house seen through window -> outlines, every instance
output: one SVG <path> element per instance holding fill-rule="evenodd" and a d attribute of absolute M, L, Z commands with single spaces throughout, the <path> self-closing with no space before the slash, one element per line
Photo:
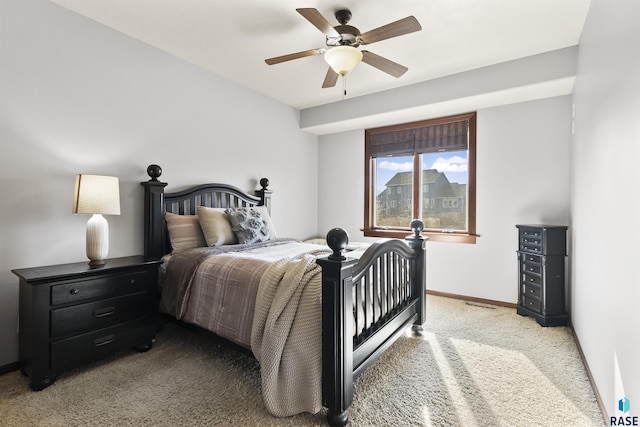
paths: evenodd
<path fill-rule="evenodd" d="M 465 114 L 399 125 L 365 130 L 365 236 L 406 237 L 412 219 L 421 218 L 425 225 L 425 232 L 432 240 L 474 243 L 475 237 L 475 113 Z"/>

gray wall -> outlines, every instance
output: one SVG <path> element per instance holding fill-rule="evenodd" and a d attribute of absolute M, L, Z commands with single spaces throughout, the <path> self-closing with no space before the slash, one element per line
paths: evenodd
<path fill-rule="evenodd" d="M 17 361 L 18 281 L 11 269 L 85 260 L 85 226 L 88 216 L 71 214 L 73 185 L 76 173 L 108 174 L 120 177 L 121 215 L 107 217 L 110 225 L 110 257 L 142 253 L 142 188 L 138 183 L 147 180 L 146 166 L 155 162 L 164 168 L 162 179 L 173 189 L 204 182 L 226 182 L 251 191 L 261 177 L 269 177 L 273 191 L 273 219 L 279 235 L 304 238 L 317 234 L 317 137 L 298 129 L 298 111 L 231 83 L 44 0 L 1 0 L 0 27 L 0 194 L 0 366 Z"/>
<path fill-rule="evenodd" d="M 573 325 L 610 416 L 640 416 L 640 366 L 638 359 L 640 320 L 640 282 L 637 269 L 640 237 L 639 221 L 640 211 L 638 160 L 640 156 L 640 42 L 640 2 L 633 0 L 593 0 L 580 42 L 578 73 L 574 90 L 575 114 L 575 134 L 572 149 L 572 257 Z M 626 395 L 631 403 L 631 413 L 623 414 L 617 410 L 617 401 Z"/>
<path fill-rule="evenodd" d="M 570 192 L 569 194 L 571 131 L 571 98 L 569 95 L 478 110 L 477 123 L 477 229 L 480 236 L 475 244 L 428 242 L 427 287 L 432 290 L 512 303 L 517 303 L 517 265 L 515 253 L 517 246 L 516 224 L 537 223 L 567 224 L 569 220 Z M 363 237 L 364 177 L 364 130 L 321 136 L 319 146 L 319 229 L 325 231 L 339 224 L 346 229 L 352 240 L 372 240 Z M 336 212 L 329 208 L 336 205 L 343 207 Z M 335 170 L 344 171 L 335 175 Z"/>

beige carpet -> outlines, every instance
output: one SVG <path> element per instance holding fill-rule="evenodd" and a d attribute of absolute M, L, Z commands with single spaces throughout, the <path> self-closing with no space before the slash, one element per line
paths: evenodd
<path fill-rule="evenodd" d="M 564 426 L 605 426 L 570 330 L 566 328 L 542 328 L 531 319 L 518 316 L 513 309 L 473 304 L 429 295 L 426 334 L 422 337 L 403 337 L 357 380 L 355 398 L 350 410 L 351 426 Z M 124 352 L 116 357 L 68 373 L 44 391 L 32 392 L 19 371 L 0 376 L 0 426 L 259 426 L 308 426 L 325 424 L 323 414 L 304 414 L 284 419 L 273 418 L 264 409 L 260 394 L 259 367 L 251 357 L 218 344 L 210 335 L 169 324 L 159 333 L 154 348 L 147 353 Z"/>

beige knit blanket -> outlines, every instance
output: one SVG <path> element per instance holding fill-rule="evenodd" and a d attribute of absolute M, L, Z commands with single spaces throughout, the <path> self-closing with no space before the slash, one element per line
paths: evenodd
<path fill-rule="evenodd" d="M 316 413 L 322 409 L 322 351 L 321 332 L 322 328 L 321 301 L 321 268 L 316 263 L 316 256 L 331 253 L 329 249 L 319 249 L 295 257 L 282 259 L 267 268 L 261 280 L 257 296 L 251 336 L 251 350 L 260 363 L 263 399 L 266 407 L 271 414 L 280 417 L 289 416 L 303 412 Z"/>

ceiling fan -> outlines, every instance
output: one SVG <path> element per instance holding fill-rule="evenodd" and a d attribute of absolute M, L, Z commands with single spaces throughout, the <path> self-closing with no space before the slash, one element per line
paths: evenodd
<path fill-rule="evenodd" d="M 349 10 L 343 9 L 335 12 L 335 16 L 340 25 L 334 27 L 316 8 L 299 8 L 295 10 L 326 35 L 326 48 L 322 47 L 271 58 L 265 60 L 266 64 L 271 65 L 314 55 L 325 54 L 325 59 L 330 66 L 325 77 L 322 87 L 327 88 L 335 86 L 339 75 L 346 75 L 361 61 L 397 78 L 404 74 L 408 68 L 366 50 L 358 50 L 359 45 L 368 45 L 380 41 L 414 32 L 421 30 L 421 26 L 414 16 L 404 18 L 366 32 L 362 33 L 355 27 L 347 25 L 352 15 Z"/>

